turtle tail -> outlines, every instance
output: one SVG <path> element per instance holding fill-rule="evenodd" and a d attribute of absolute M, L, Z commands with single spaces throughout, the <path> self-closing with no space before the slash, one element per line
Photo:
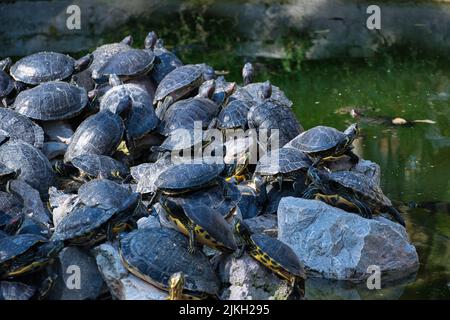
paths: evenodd
<path fill-rule="evenodd" d="M 396 221 L 404 227 L 406 227 L 406 224 L 402 216 L 398 210 L 393 207 L 389 207 L 388 206 L 387 211 L 393 218 Z"/>

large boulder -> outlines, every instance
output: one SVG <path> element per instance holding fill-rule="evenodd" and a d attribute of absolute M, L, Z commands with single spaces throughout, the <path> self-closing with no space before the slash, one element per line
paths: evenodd
<path fill-rule="evenodd" d="M 378 266 L 382 277 L 388 279 L 401 278 L 418 270 L 419 263 L 415 247 L 410 243 L 405 229 L 400 225 L 382 217 L 377 217 L 373 219 L 366 219 L 359 216 L 328 205 L 319 201 L 290 197 L 281 199 L 278 212 L 279 239 L 292 247 L 307 269 L 326 278 L 361 281 L 369 277 L 372 273 L 367 270 L 369 266 Z"/>
<path fill-rule="evenodd" d="M 93 249 L 93 250 L 99 270 L 109 289 L 111 294 L 115 299 L 124 300 L 164 300 L 168 294 L 131 274 L 123 265 L 118 251 L 115 245 L 108 243 L 104 243 Z"/>

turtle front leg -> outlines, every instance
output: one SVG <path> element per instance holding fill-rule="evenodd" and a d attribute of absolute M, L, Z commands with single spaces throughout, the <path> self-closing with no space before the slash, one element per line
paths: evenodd
<path fill-rule="evenodd" d="M 349 149 L 345 154 L 350 157 L 350 160 L 353 165 L 354 165 L 358 164 L 359 160 L 359 158 L 353 151 Z"/>
<path fill-rule="evenodd" d="M 187 227 L 189 236 L 189 240 L 188 251 L 190 254 L 194 254 L 196 252 L 195 243 L 195 227 L 191 222 Z"/>
<path fill-rule="evenodd" d="M 303 278 L 297 277 L 292 277 L 289 281 L 290 284 L 292 288 L 292 291 L 288 298 L 288 300 L 303 300 L 305 297 L 305 282 Z"/>

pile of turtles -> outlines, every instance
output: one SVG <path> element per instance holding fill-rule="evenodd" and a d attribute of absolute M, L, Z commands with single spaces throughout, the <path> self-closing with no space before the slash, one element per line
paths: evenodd
<path fill-rule="evenodd" d="M 213 261 L 216 255 L 233 255 L 236 260 L 246 253 L 290 284 L 293 297 L 304 298 L 305 271 L 300 260 L 290 247 L 275 238 L 251 230 L 244 220 L 263 214 L 276 214 L 281 197 L 292 196 L 319 200 L 370 219 L 374 214 L 386 214 L 404 226 L 404 220 L 373 179 L 353 169 L 360 159 L 352 151 L 352 143 L 358 136 L 358 126 L 354 123 L 344 131 L 322 125 L 305 131 L 292 111 L 292 103 L 280 89 L 269 82 L 255 83 L 252 63 L 246 63 L 242 69 L 243 83 L 229 82 L 208 64 L 185 64 L 172 52 L 168 50 L 154 32 L 149 32 L 143 48 L 133 48 L 131 35 L 117 43 L 105 44 L 78 60 L 56 52 L 40 52 L 15 61 L 6 58 L 0 62 L 0 291 L 0 299 L 45 299 L 52 290 L 56 272 L 52 269 L 63 247 L 74 246 L 90 249 L 106 241 L 117 244 L 123 264 L 132 274 L 167 292 L 168 299 L 189 299 L 218 298 L 221 287 Z M 163 225 L 159 228 L 138 228 L 138 219 L 156 216 Z M 231 139 L 218 139 L 239 131 L 250 133 Z M 261 137 L 263 132 L 276 139 L 276 147 Z M 330 163 L 343 161 L 345 169 L 336 171 Z M 251 153 L 258 149 L 256 162 Z M 203 133 L 213 132 L 214 139 Z"/>

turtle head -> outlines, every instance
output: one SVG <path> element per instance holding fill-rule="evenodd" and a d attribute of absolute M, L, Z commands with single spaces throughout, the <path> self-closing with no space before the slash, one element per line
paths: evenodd
<path fill-rule="evenodd" d="M 168 283 L 169 291 L 169 295 L 168 300 L 178 300 L 182 299 L 182 294 L 184 287 L 185 281 L 185 277 L 183 273 L 181 272 L 175 272 L 170 278 Z"/>
<path fill-rule="evenodd" d="M 258 91 L 258 95 L 260 100 L 262 101 L 271 97 L 272 93 L 272 86 L 270 81 L 268 80 L 264 82 L 263 82 L 261 86 Z"/>
<path fill-rule="evenodd" d="M 354 123 L 350 125 L 344 132 L 347 136 L 351 142 L 350 143 L 354 141 L 357 137 L 359 134 L 359 127 L 357 123 Z"/>
<path fill-rule="evenodd" d="M 128 113 L 131 109 L 132 105 L 132 100 L 130 96 L 128 95 L 123 97 L 122 98 L 118 104 L 116 110 L 116 114 L 126 117 Z"/>
<path fill-rule="evenodd" d="M 147 35 L 144 42 L 144 47 L 145 49 L 149 49 L 153 50 L 158 39 L 157 35 L 154 31 L 150 31 Z"/>
<path fill-rule="evenodd" d="M 93 59 L 93 55 L 92 54 L 88 54 L 75 61 L 74 68 L 76 72 L 80 72 L 84 70 L 89 66 Z"/>
<path fill-rule="evenodd" d="M 133 37 L 130 35 L 127 36 L 120 41 L 123 45 L 124 44 L 131 46 L 133 43 Z"/>
<path fill-rule="evenodd" d="M 250 62 L 246 62 L 242 70 L 242 74 L 244 85 L 247 85 L 253 82 L 254 74 L 254 70 L 253 66 Z"/>
<path fill-rule="evenodd" d="M 199 97 L 208 98 L 212 98 L 215 91 L 215 80 L 213 79 L 205 81 L 201 86 L 200 85 L 199 91 L 197 96 Z"/>
<path fill-rule="evenodd" d="M 8 72 L 12 64 L 12 59 L 9 57 L 6 58 L 0 61 L 0 69 L 6 72 Z"/>

